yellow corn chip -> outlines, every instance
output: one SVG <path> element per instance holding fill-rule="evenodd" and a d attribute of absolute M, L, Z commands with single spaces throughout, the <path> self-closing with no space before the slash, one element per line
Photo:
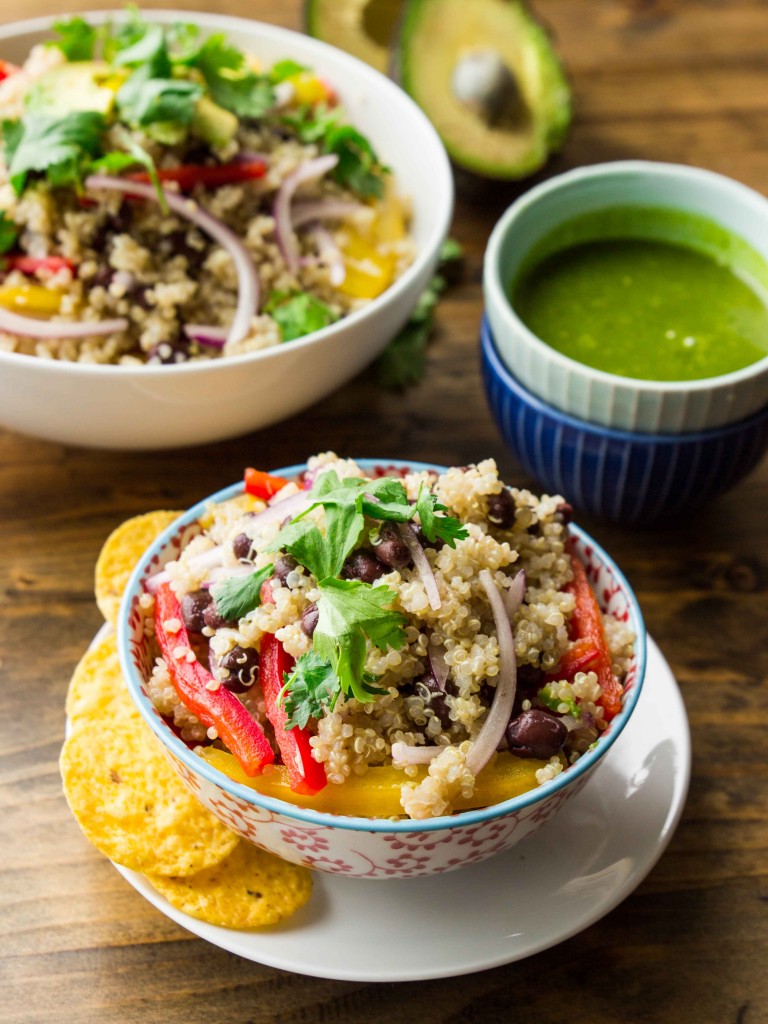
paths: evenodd
<path fill-rule="evenodd" d="M 242 842 L 227 858 L 216 866 L 187 877 L 163 877 L 153 874 L 147 875 L 149 881 L 173 906 L 191 916 L 216 925 L 236 929 L 251 929 L 272 925 L 296 911 L 308 901 L 312 890 L 312 879 L 310 870 L 285 861 L 246 842 Z"/>
<path fill-rule="evenodd" d="M 98 557 L 95 569 L 95 592 L 97 604 L 105 619 L 115 627 L 124 589 L 132 572 L 140 558 L 155 538 L 182 513 L 172 511 L 158 510 L 128 519 L 115 529 L 106 540 Z"/>
<path fill-rule="evenodd" d="M 69 685 L 66 701 L 66 714 L 72 727 L 76 728 L 84 721 L 96 719 L 107 722 L 114 721 L 122 717 L 139 717 L 139 713 L 130 695 L 123 677 L 118 657 L 116 635 L 111 632 L 92 645 L 81 659 L 75 669 Z"/>
<path fill-rule="evenodd" d="M 87 838 L 105 855 L 119 864 L 138 871 L 179 876 L 190 875 L 219 863 L 232 852 L 240 840 L 198 801 L 186 787 L 163 755 L 159 742 L 141 719 L 128 718 L 115 721 L 90 719 L 81 721 L 67 739 L 62 750 L 60 763 L 65 795 L 70 807 Z"/>

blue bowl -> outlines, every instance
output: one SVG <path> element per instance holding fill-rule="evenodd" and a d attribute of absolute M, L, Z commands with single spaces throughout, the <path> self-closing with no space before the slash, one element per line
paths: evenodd
<path fill-rule="evenodd" d="M 705 502 L 728 491 L 757 465 L 768 447 L 768 406 L 741 421 L 701 432 L 674 434 L 634 433 L 610 429 L 561 412 L 525 389 L 502 361 L 486 317 L 481 328 L 482 370 L 487 400 L 503 438 L 522 465 L 550 493 L 560 494 L 579 509 L 600 518 L 631 523 L 649 523 L 701 507 Z"/>

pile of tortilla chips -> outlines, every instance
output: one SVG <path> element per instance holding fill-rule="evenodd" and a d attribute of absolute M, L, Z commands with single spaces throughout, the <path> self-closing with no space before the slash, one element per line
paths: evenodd
<path fill-rule="evenodd" d="M 261 850 L 239 838 L 193 796 L 166 760 L 160 743 L 142 719 L 131 698 L 121 672 L 114 630 L 122 592 L 136 563 L 153 539 L 179 515 L 175 512 L 157 511 L 128 520 L 115 530 L 107 540 L 98 559 L 95 576 L 97 604 L 113 630 L 94 643 L 76 667 L 69 686 L 66 707 L 70 730 L 62 750 L 60 764 L 66 799 L 86 837 L 113 862 L 144 874 L 171 905 L 195 918 L 229 928 L 250 929 L 274 924 L 303 906 L 311 896 L 311 872 Z"/>

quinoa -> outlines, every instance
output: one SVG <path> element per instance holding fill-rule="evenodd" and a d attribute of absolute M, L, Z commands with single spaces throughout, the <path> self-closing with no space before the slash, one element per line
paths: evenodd
<path fill-rule="evenodd" d="M 404 473 L 399 479 L 405 509 L 414 513 L 408 529 L 418 541 L 422 557 L 392 548 L 390 526 L 370 503 L 338 577 L 342 592 L 389 595 L 383 614 L 397 618 L 397 641 L 379 644 L 366 635 L 357 689 L 343 686 L 340 667 L 337 691 L 320 700 L 300 726 L 308 731 L 313 760 L 322 765 L 331 788 L 384 765 L 401 771 L 401 812 L 416 819 L 451 813 L 458 802 L 471 800 L 476 782 L 471 751 L 480 744 L 497 689 L 510 673 L 509 654 L 487 592 L 487 582 L 512 603 L 508 628 L 514 652 L 516 693 L 505 734 L 496 738 L 495 750 L 532 760 L 532 785 L 541 785 L 569 767 L 596 741 L 608 723 L 597 670 L 559 671 L 573 645 L 571 622 L 576 604 L 568 527 L 570 509 L 559 496 L 539 496 L 504 484 L 492 459 L 439 473 Z M 268 515 L 265 503 L 248 494 L 207 508 L 195 536 L 164 570 L 179 601 L 201 592 L 216 612 L 224 598 L 216 583 L 262 572 L 265 582 L 251 606 L 233 620 L 217 624 L 194 639 L 205 648 L 213 676 L 229 688 L 233 681 L 220 666 L 233 651 L 251 651 L 255 662 L 266 634 L 273 634 L 298 666 L 316 653 L 318 634 L 306 625 L 308 614 L 328 599 L 328 580 L 320 580 L 298 559 L 303 549 L 290 538 L 297 522 L 322 542 L 332 506 L 319 499 L 330 490 L 343 496 L 345 487 L 375 491 L 382 478 L 369 477 L 352 461 L 326 452 L 309 460 L 303 479 L 287 484 L 272 500 Z M 154 671 L 148 692 L 156 707 L 191 739 L 205 743 L 205 730 L 180 708 L 161 663 Z M 603 632 L 615 679 L 621 681 L 629 668 L 635 639 L 629 626 L 603 614 Z M 279 748 L 257 675 L 247 686 L 233 688 L 265 730 L 275 750 Z M 535 716 L 552 726 L 559 740 L 550 748 L 515 732 Z M 423 517 L 431 506 L 444 533 L 438 538 Z M 285 707 L 295 712 L 290 679 L 285 678 Z M 278 509 L 283 502 L 293 515 L 282 517 Z"/>
<path fill-rule="evenodd" d="M 415 250 L 408 231 L 408 204 L 363 135 L 338 136 L 347 123 L 334 91 L 306 68 L 285 76 L 280 63 L 265 69 L 241 53 L 243 79 L 254 83 L 246 114 L 239 114 L 243 97 L 228 108 L 214 84 L 202 78 L 193 61 L 176 63 L 167 81 L 202 91 L 188 123 L 159 124 L 132 114 L 124 90 L 144 69 L 121 64 L 119 52 L 104 59 L 87 86 L 103 98 L 105 82 L 114 82 L 107 112 L 79 105 L 75 85 L 72 111 L 50 106 L 51 77 L 69 65 L 64 51 L 55 45 L 34 47 L 23 67 L 0 83 L 0 113 L 6 126 L 0 158 L 0 213 L 11 234 L 4 251 L 11 257 L 0 288 L 0 306 L 62 324 L 62 337 L 25 336 L 0 328 L 0 349 L 30 356 L 67 361 L 130 366 L 201 361 L 262 351 L 327 326 L 377 297 L 411 264 Z M 207 212 L 243 246 L 254 267 L 257 296 L 240 331 L 233 324 L 244 284 L 229 250 L 185 216 L 158 201 L 158 192 L 140 197 L 89 185 L 88 170 L 104 174 L 95 158 L 121 157 L 124 166 L 107 177 L 135 174 L 158 175 L 166 193 L 186 195 L 190 208 Z M 36 118 L 89 115 L 103 118 L 96 152 L 76 153 L 80 176 L 62 185 L 58 168 L 48 169 L 43 155 L 19 178 L 17 133 L 31 131 Z M 320 157 L 340 161 L 320 174 L 309 174 L 286 204 L 278 201 L 286 184 Z M 67 337 L 68 324 L 115 322 L 115 330 L 86 337 Z M 228 127 L 224 138 L 203 129 L 202 104 Z M 257 115 L 252 105 L 260 90 L 270 90 L 271 99 Z M 245 165 L 256 169 L 248 181 L 237 178 Z M 151 27 L 135 20 L 135 31 L 148 37 Z M 173 61 L 172 37 L 168 34 L 163 46 Z M 16 271 L 28 257 L 40 262 Z M 141 163 L 130 164 L 135 153 L 143 154 Z"/>

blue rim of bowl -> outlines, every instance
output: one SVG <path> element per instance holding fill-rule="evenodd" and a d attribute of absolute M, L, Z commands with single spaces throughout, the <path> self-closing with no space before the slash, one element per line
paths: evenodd
<path fill-rule="evenodd" d="M 647 653 L 644 621 L 635 595 L 626 578 L 614 561 L 594 539 L 574 523 L 568 527 L 583 545 L 589 545 L 601 561 L 609 565 L 627 600 L 636 633 L 635 650 L 636 673 L 633 685 L 620 712 L 612 721 L 610 731 L 565 771 L 537 788 L 497 804 L 425 820 L 368 818 L 333 814 L 296 806 L 276 798 L 262 795 L 242 783 L 238 783 L 205 762 L 171 731 L 165 722 L 150 710 L 148 700 L 141 692 L 138 676 L 128 650 L 128 633 L 125 627 L 134 594 L 140 592 L 149 554 L 160 549 L 178 532 L 180 526 L 192 523 L 201 517 L 209 506 L 242 494 L 244 485 L 239 481 L 201 500 L 164 530 L 141 557 L 126 586 L 120 608 L 117 632 L 118 648 L 121 667 L 133 700 L 145 721 L 165 746 L 194 773 L 248 803 L 307 824 L 353 831 L 403 833 L 434 831 L 485 823 L 544 800 L 577 780 L 600 760 L 616 740 L 628 722 L 638 701 L 645 677 Z M 399 459 L 367 459 L 353 459 L 363 470 L 378 466 L 407 467 L 415 471 L 446 469 L 440 465 Z M 291 480 L 307 469 L 305 463 L 270 471 Z"/>
<path fill-rule="evenodd" d="M 521 396 L 528 406 L 537 412 L 565 426 L 577 431 L 584 431 L 622 443 L 651 443 L 661 445 L 697 444 L 714 439 L 726 438 L 733 434 L 738 434 L 768 417 L 768 405 L 743 419 L 702 431 L 673 433 L 656 433 L 623 430 L 606 426 L 576 417 L 555 407 L 525 387 L 504 361 L 493 334 L 487 314 L 484 313 L 481 324 L 481 347 L 494 372 L 510 390 Z"/>

